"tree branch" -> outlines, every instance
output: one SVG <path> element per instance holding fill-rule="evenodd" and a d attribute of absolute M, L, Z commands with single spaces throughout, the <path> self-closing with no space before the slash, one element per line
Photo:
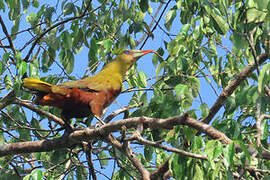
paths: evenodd
<path fill-rule="evenodd" d="M 263 145 L 261 143 L 261 137 L 263 132 L 262 131 L 261 126 L 261 122 L 265 119 L 270 119 L 270 115 L 266 114 L 262 114 L 257 120 L 256 123 L 257 133 L 256 137 L 257 139 L 257 143 L 258 147 L 261 147 L 262 149 L 270 154 L 270 151 L 263 147 Z"/>
<path fill-rule="evenodd" d="M 44 115 L 52 120 L 58 124 L 60 124 L 62 126 L 66 125 L 65 124 L 65 122 L 60 118 L 48 112 L 38 108 L 35 106 L 26 101 L 21 100 L 17 98 L 16 98 L 13 103 L 16 104 L 20 105 L 32 110 L 33 111 L 39 114 L 40 114 Z"/>
<path fill-rule="evenodd" d="M 149 33 L 148 35 L 141 46 L 140 49 L 142 49 L 149 38 L 151 36 L 149 34 L 152 34 L 153 32 L 157 27 L 162 17 L 165 12 L 165 10 L 166 10 L 168 6 L 171 1 L 172 0 L 169 0 L 166 4 L 160 16 L 155 25 L 151 31 L 151 33 Z"/>
<path fill-rule="evenodd" d="M 140 134 L 136 133 L 134 133 L 134 134 L 131 138 L 131 139 L 135 139 L 136 140 L 141 144 L 152 146 L 158 148 L 163 149 L 167 151 L 176 153 L 186 156 L 195 158 L 200 159 L 207 160 L 207 157 L 199 154 L 192 153 L 175 148 L 163 145 L 162 144 L 158 142 L 154 142 L 144 139 Z"/>
<path fill-rule="evenodd" d="M 143 125 L 144 128 L 161 129 L 159 128 L 170 129 L 177 125 L 186 125 L 196 129 L 204 133 L 213 139 L 216 139 L 220 141 L 224 144 L 227 144 L 233 142 L 225 134 L 217 130 L 209 125 L 191 118 L 186 112 L 185 114 L 165 119 L 152 118 L 144 117 L 138 117 L 132 118 L 116 121 L 106 124 L 94 129 L 86 128 L 82 130 L 78 130 L 73 132 L 66 136 L 50 140 L 33 141 L 13 143 L 0 146 L 0 157 L 2 156 L 15 154 L 22 153 L 39 152 L 50 151 L 58 149 L 71 147 L 83 141 L 94 141 L 106 138 L 108 137 L 110 133 L 115 132 L 121 131 L 122 127 L 124 126 L 129 129 L 130 128 L 136 128 L 140 125 Z M 270 159 L 270 153 L 263 151 L 262 154 L 262 158 L 266 159 Z M 251 147 L 250 152 L 252 154 L 256 153 L 256 149 L 252 148 Z M 236 143 L 236 149 L 241 151 L 241 149 Z"/>
<path fill-rule="evenodd" d="M 16 51 L 12 40 L 8 33 L 7 29 L 3 20 L 1 16 L 0 17 L 0 23 L 2 27 L 2 29 L 6 36 L 8 40 L 10 47 L 12 50 L 15 55 L 15 53 Z"/>
<path fill-rule="evenodd" d="M 22 153 L 39 152 L 50 151 L 58 149 L 71 147 L 76 144 L 80 143 L 81 141 L 85 141 L 98 140 L 108 136 L 110 133 L 120 131 L 122 126 L 126 126 L 128 128 L 137 127 L 141 122 L 146 127 L 154 128 L 154 129 L 163 127 L 164 128 L 171 128 L 175 125 L 179 124 L 178 125 L 182 124 L 184 120 L 189 115 L 185 114 L 184 115 L 166 119 L 148 118 L 144 117 L 140 117 L 132 118 L 121 120 L 106 124 L 94 129 L 86 128 L 82 130 L 75 131 L 71 133 L 67 136 L 64 136 L 50 140 L 32 141 L 1 145 L 0 148 L 0 157 L 2 156 L 15 154 Z"/>
<path fill-rule="evenodd" d="M 1 110 L 7 106 L 11 104 L 15 101 L 16 97 L 14 92 L 13 90 L 11 91 L 4 97 L 0 100 L 0 110 Z"/>
<path fill-rule="evenodd" d="M 204 119 L 203 120 L 202 122 L 209 124 L 212 119 L 223 105 L 228 97 L 229 97 L 240 84 L 241 82 L 245 80 L 250 73 L 255 70 L 257 66 L 256 65 L 255 63 L 247 65 L 245 68 L 242 69 L 242 70 L 235 79 L 234 79 L 225 87 L 223 91 L 218 98 L 212 107 L 210 108 L 208 116 Z M 269 57 L 269 54 L 265 53 L 264 53 L 257 57 L 257 61 L 258 65 L 260 65 L 266 61 Z"/>

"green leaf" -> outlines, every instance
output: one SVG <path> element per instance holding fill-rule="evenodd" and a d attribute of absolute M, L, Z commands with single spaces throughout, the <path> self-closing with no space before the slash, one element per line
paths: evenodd
<path fill-rule="evenodd" d="M 26 175 L 24 178 L 23 176 L 23 180 L 30 180 L 31 176 L 31 174 Z"/>
<path fill-rule="evenodd" d="M 0 11 L 2 9 L 5 13 L 5 5 L 3 1 L 4 0 L 0 0 Z"/>
<path fill-rule="evenodd" d="M 22 92 L 22 87 L 21 86 L 22 82 L 21 79 L 15 79 L 13 87 L 14 91 L 16 96 L 19 97 L 21 96 L 23 91 Z M 24 118 L 20 118 L 18 119 L 22 119 Z"/>
<path fill-rule="evenodd" d="M 0 133 L 0 144 L 3 145 L 6 141 L 5 140 L 4 133 Z"/>
<path fill-rule="evenodd" d="M 145 145 L 144 150 L 144 157 L 145 157 L 147 161 L 151 161 L 153 158 L 154 148 L 151 146 Z"/>
<path fill-rule="evenodd" d="M 240 50 L 241 49 L 247 48 L 248 47 L 248 43 L 244 37 L 245 36 L 240 35 L 242 34 L 236 33 L 232 33 L 230 37 L 231 41 L 232 41 L 236 48 Z"/>
<path fill-rule="evenodd" d="M 13 24 L 11 31 L 12 34 L 16 34 L 18 31 L 20 23 L 20 16 L 18 16 L 14 22 L 14 26 Z M 12 40 L 16 39 L 16 35 L 12 35 L 11 39 L 12 37 Z"/>
<path fill-rule="evenodd" d="M 107 39 L 103 41 L 103 45 L 105 49 L 105 53 L 108 52 L 110 52 L 112 48 L 113 42 L 111 39 Z"/>
<path fill-rule="evenodd" d="M 21 8 L 20 5 L 20 1 L 18 0 L 9 0 L 8 2 L 7 0 L 8 7 L 9 5 L 9 10 L 10 10 L 8 15 L 9 15 L 10 20 L 14 20 L 18 18 L 19 15 L 20 17 L 20 12 Z"/>
<path fill-rule="evenodd" d="M 267 139 L 269 136 L 269 128 L 268 121 L 265 119 L 264 119 L 261 124 L 261 128 L 262 132 L 261 140 L 267 140 Z"/>
<path fill-rule="evenodd" d="M 235 96 L 231 95 L 233 96 L 228 97 L 225 103 L 225 113 L 223 114 L 228 114 L 226 115 L 233 113 L 236 108 Z"/>
<path fill-rule="evenodd" d="M 39 1 L 37 0 L 33 0 L 32 3 L 33 6 L 37 8 L 38 8 L 39 4 Z"/>
<path fill-rule="evenodd" d="M 43 175 L 41 174 L 43 174 L 41 170 L 36 169 L 31 172 L 31 176 L 33 180 L 42 180 L 43 179 Z"/>
<path fill-rule="evenodd" d="M 196 162 L 195 166 L 195 170 L 194 179 L 203 179 L 204 175 L 204 171 L 203 171 L 201 166 L 199 166 Z"/>
<path fill-rule="evenodd" d="M 216 147 L 217 141 L 215 140 L 211 140 L 206 143 L 205 151 L 207 155 L 208 160 L 211 165 L 211 168 L 214 169 L 215 169 L 215 165 L 214 161 L 215 159 L 214 155 Z"/>
<path fill-rule="evenodd" d="M 74 68 L 74 56 L 72 52 L 68 49 L 64 50 L 62 50 L 59 55 L 60 61 L 64 67 L 64 68 L 67 72 L 68 73 L 70 74 L 73 70 Z"/>
<path fill-rule="evenodd" d="M 142 12 L 146 12 L 149 8 L 149 1 L 147 0 L 139 0 L 139 4 L 140 8 L 142 11 Z"/>
<path fill-rule="evenodd" d="M 50 161 L 55 164 L 63 162 L 65 159 L 66 161 L 67 155 L 67 151 L 65 150 L 57 150 L 53 151 L 53 153 L 50 157 Z"/>
<path fill-rule="evenodd" d="M 176 0 L 176 5 L 177 9 L 180 9 L 182 5 L 182 0 Z"/>
<path fill-rule="evenodd" d="M 44 16 L 46 20 L 50 22 L 53 14 L 55 12 L 55 8 L 53 7 L 47 7 L 44 12 Z"/>
<path fill-rule="evenodd" d="M 223 35 L 225 35 L 225 34 L 229 29 L 228 25 L 227 24 L 227 23 L 224 18 L 221 14 L 219 10 L 219 9 L 216 8 L 211 6 L 206 5 L 205 7 L 204 5 L 204 7 L 208 14 L 210 14 L 211 18 L 211 22 L 212 22 L 214 27 L 217 32 Z"/>
<path fill-rule="evenodd" d="M 202 118 L 208 117 L 207 116 L 209 112 L 209 109 L 206 103 L 204 103 L 200 104 L 200 106 L 201 114 Z"/>
<path fill-rule="evenodd" d="M 4 71 L 3 63 L 4 62 L 0 61 L 0 75 L 2 75 Z"/>
<path fill-rule="evenodd" d="M 32 77 L 38 77 L 39 75 L 39 68 L 37 64 L 31 63 L 29 65 L 29 76 Z"/>
<path fill-rule="evenodd" d="M 31 123 L 31 127 L 39 129 L 41 129 L 41 126 L 39 122 L 36 118 L 32 118 Z"/>
<path fill-rule="evenodd" d="M 101 151 L 99 154 L 99 156 L 100 162 L 103 167 L 108 165 L 108 157 L 104 151 Z"/>
<path fill-rule="evenodd" d="M 263 90 L 265 85 L 269 85 L 270 81 L 270 63 L 268 63 L 264 65 L 260 72 L 260 74 L 258 80 L 258 91 L 259 93 L 263 93 L 264 95 L 264 91 Z"/>
<path fill-rule="evenodd" d="M 28 9 L 30 5 L 30 0 L 22 0 L 23 9 L 23 13 L 26 14 Z"/>
<path fill-rule="evenodd" d="M 251 8 L 247 10 L 247 23 L 251 23 L 251 22 L 255 23 L 259 23 L 264 21 L 267 14 L 268 13 L 260 10 L 255 9 L 257 8 Z"/>
<path fill-rule="evenodd" d="M 63 14 L 65 15 L 68 15 L 75 11 L 75 8 L 74 3 L 70 2 L 71 3 L 67 3 L 64 8 L 63 10 Z"/>
<path fill-rule="evenodd" d="M 267 10 L 267 6 L 270 5 L 270 1 L 262 0 L 256 0 L 255 2 L 257 6 L 259 9 L 260 10 Z"/>
<path fill-rule="evenodd" d="M 29 23 L 33 26 L 34 26 L 38 23 L 39 19 L 37 15 L 31 12 L 26 18 L 27 22 Z"/>
<path fill-rule="evenodd" d="M 147 87 L 147 78 L 146 73 L 145 73 L 142 71 L 141 70 L 138 74 L 138 82 L 139 86 L 143 88 Z"/>
<path fill-rule="evenodd" d="M 165 24 L 164 24 L 167 29 L 170 30 L 174 19 L 175 19 L 177 13 L 175 9 L 172 9 L 168 11 L 165 17 Z"/>
<path fill-rule="evenodd" d="M 235 150 L 234 143 L 229 143 L 231 144 L 228 144 L 224 150 L 224 154 L 225 160 L 224 158 L 224 163 L 226 167 L 229 167 L 233 169 L 234 167 L 234 165 L 233 158 L 235 154 Z"/>
<path fill-rule="evenodd" d="M 181 29 L 181 33 L 186 34 L 184 35 L 188 34 L 188 32 L 190 29 L 191 25 L 189 24 L 184 24 Z"/>
<path fill-rule="evenodd" d="M 158 56 L 155 54 L 153 54 L 152 58 L 152 62 L 154 66 L 156 66 L 158 62 Z"/>
<path fill-rule="evenodd" d="M 19 63 L 18 67 L 19 75 L 22 76 L 27 72 L 27 68 L 28 66 L 26 62 L 25 61 L 21 61 L 21 63 Z"/>
<path fill-rule="evenodd" d="M 247 144 L 246 146 L 241 140 L 236 140 L 235 142 L 240 145 L 241 148 L 244 154 L 243 160 L 244 158 L 243 164 L 249 163 L 251 159 L 251 155 L 249 151 L 248 150 Z M 247 157 L 248 163 L 246 160 Z"/>
<path fill-rule="evenodd" d="M 10 76 L 6 75 L 4 78 L 5 88 L 6 89 L 8 90 L 12 88 L 13 84 Z"/>
<path fill-rule="evenodd" d="M 156 76 L 159 76 L 159 72 L 160 73 L 163 68 L 164 70 L 165 65 L 166 67 L 166 62 L 165 61 L 161 63 L 160 63 L 156 69 Z"/>
<path fill-rule="evenodd" d="M 172 173 L 175 178 L 175 175 L 178 175 L 182 170 L 181 171 L 181 166 L 184 166 L 178 161 L 182 161 L 181 160 L 179 156 L 181 155 L 177 154 L 174 154 L 170 157 L 169 162 L 169 169 L 174 173 Z"/>
<path fill-rule="evenodd" d="M 62 44 L 65 49 L 69 49 L 72 48 L 72 39 L 71 34 L 70 34 L 66 31 L 64 31 L 61 36 L 62 36 Z"/>
<path fill-rule="evenodd" d="M 175 86 L 175 91 L 176 97 L 178 97 L 180 99 L 184 99 L 185 98 L 188 93 L 189 95 L 189 89 L 187 85 L 183 84 L 177 84 L 179 85 Z"/>
<path fill-rule="evenodd" d="M 86 168 L 82 166 L 77 166 L 76 171 L 76 179 L 79 180 L 83 180 L 87 179 L 87 174 L 89 173 L 86 172 Z"/>

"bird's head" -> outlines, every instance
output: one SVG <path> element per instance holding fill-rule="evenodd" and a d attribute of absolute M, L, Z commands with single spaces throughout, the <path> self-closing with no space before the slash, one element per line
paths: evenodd
<path fill-rule="evenodd" d="M 141 57 L 149 53 L 153 52 L 153 50 L 124 50 L 119 56 L 118 54 L 117 60 L 121 62 L 122 66 L 128 67 L 126 68 L 128 69 Z"/>

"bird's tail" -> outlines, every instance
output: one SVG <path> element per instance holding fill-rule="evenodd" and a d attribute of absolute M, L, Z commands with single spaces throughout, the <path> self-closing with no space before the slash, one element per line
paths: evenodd
<path fill-rule="evenodd" d="M 31 78 L 24 78 L 23 81 L 23 85 L 22 83 L 23 87 L 24 87 L 31 90 L 41 92 L 47 93 L 51 92 L 51 89 L 52 85 L 43 81 L 37 79 Z"/>

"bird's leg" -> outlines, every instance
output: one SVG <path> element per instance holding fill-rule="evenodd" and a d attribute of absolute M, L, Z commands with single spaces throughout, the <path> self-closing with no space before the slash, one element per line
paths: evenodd
<path fill-rule="evenodd" d="M 73 132 L 74 131 L 74 127 L 70 125 L 70 118 L 67 118 L 63 112 L 61 113 L 61 117 L 65 123 L 64 127 L 65 131 L 64 134 L 69 134 Z"/>

